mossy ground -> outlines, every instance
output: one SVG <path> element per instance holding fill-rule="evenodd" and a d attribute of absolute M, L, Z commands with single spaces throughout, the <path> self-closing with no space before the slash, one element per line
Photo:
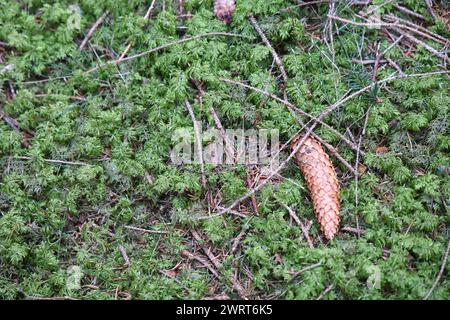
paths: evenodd
<path fill-rule="evenodd" d="M 225 128 L 279 128 L 281 141 L 287 141 L 300 127 L 284 105 L 262 95 L 219 81 L 220 77 L 238 79 L 281 96 L 279 69 L 247 18 L 251 11 L 284 63 L 289 79 L 285 89 L 291 102 L 315 116 L 344 95 L 372 83 L 372 65 L 356 64 L 351 59 L 374 59 L 377 44 L 382 52 L 391 43 L 381 31 L 335 22 L 333 46 L 325 44 L 323 31 L 329 4 L 289 8 L 294 3 L 287 0 L 238 0 L 232 24 L 227 26 L 213 17 L 211 0 L 185 0 L 184 13 L 191 12 L 191 18 L 178 17 L 171 1 L 157 1 L 150 20 L 143 20 L 150 1 L 80 0 L 76 9 L 73 1 L 0 1 L 0 40 L 10 45 L 0 47 L 0 105 L 4 112 L 20 124 L 20 131 L 0 119 L 0 298 L 67 297 L 90 299 L 189 299 L 219 296 L 240 297 L 230 279 L 234 275 L 249 298 L 315 299 L 328 287 L 323 299 L 423 299 L 437 277 L 449 236 L 450 181 L 448 175 L 450 139 L 448 135 L 449 82 L 446 75 L 397 80 L 356 97 L 324 120 L 335 129 L 359 142 L 368 109 L 367 129 L 360 148 L 367 154 L 362 157 L 358 184 L 348 169 L 333 157 L 341 181 L 342 226 L 360 227 L 364 234 L 342 232 L 329 243 L 322 241 L 303 179 L 294 163 L 283 170 L 281 183 L 268 185 L 255 196 L 260 215 L 254 215 L 251 201 L 245 201 L 238 209 L 250 214 L 246 219 L 229 214 L 196 222 L 192 217 L 209 214 L 207 195 L 219 196 L 223 207 L 247 192 L 245 166 L 206 167 L 208 193 L 201 187 L 199 166 L 171 166 L 169 156 L 174 130 L 193 125 L 183 102 L 188 99 L 205 127 L 215 125 L 208 108 L 213 105 Z M 419 45 L 394 47 L 386 54 L 408 74 L 444 70 L 443 62 Z M 131 42 L 130 56 L 187 36 L 215 31 L 235 33 L 243 37 L 213 36 L 190 41 L 117 65 L 111 64 L 91 73 L 86 70 L 117 58 Z M 401 4 L 425 16 L 425 27 L 444 37 L 450 36 L 442 20 L 434 22 L 423 1 L 407 0 Z M 319 126 L 315 132 L 334 147 L 354 166 L 357 154 L 326 128 Z M 208 246 L 220 263 L 218 278 L 200 263 L 181 254 L 185 250 L 204 257 L 200 245 Z M 280 202 L 293 208 L 301 219 L 314 221 L 309 232 L 316 247 L 310 248 Z M 449 263 L 431 297 L 437 299 L 450 299 Z M 90 27 L 105 10 L 111 11 L 83 51 L 78 48 Z M 336 15 L 357 21 L 355 13 L 363 8 L 337 3 Z M 381 7 L 381 15 L 391 13 L 411 20 L 394 6 L 397 0 Z M 391 65 L 381 64 L 376 79 L 383 79 L 396 71 Z M 205 91 L 201 103 L 195 99 L 199 92 L 192 81 L 202 82 Z M 231 253 L 233 241 L 242 230 L 247 230 L 236 251 Z M 166 232 L 160 234 L 138 232 L 128 226 Z M 86 165 L 52 163 L 43 159 L 82 162 Z M 292 278 L 294 273 L 317 263 L 321 265 Z M 191 230 L 197 230 L 206 242 L 193 240 Z M 121 251 L 125 251 L 130 261 L 128 266 Z M 441 49 L 434 41 L 426 41 L 429 45 Z"/>

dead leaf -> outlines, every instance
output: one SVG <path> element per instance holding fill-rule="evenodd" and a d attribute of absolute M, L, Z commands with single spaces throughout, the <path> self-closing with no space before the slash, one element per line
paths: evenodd
<path fill-rule="evenodd" d="M 280 253 L 276 253 L 275 256 L 275 263 L 277 264 L 281 264 L 282 262 L 282 258 Z"/>
<path fill-rule="evenodd" d="M 380 146 L 376 148 L 376 154 L 379 156 L 381 156 L 385 154 L 389 151 L 387 147 L 383 146 Z"/>

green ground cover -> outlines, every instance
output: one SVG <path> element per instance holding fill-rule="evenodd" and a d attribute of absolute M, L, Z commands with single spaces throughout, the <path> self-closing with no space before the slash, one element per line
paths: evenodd
<path fill-rule="evenodd" d="M 210 203 L 225 207 L 248 191 L 247 177 L 254 177 L 246 166 L 205 166 L 208 187 L 202 188 L 199 165 L 174 166 L 169 159 L 174 131 L 193 125 L 184 102 L 188 100 L 205 129 L 216 125 L 208 108 L 213 107 L 225 128 L 277 128 L 284 143 L 301 128 L 284 104 L 242 87 L 223 82 L 221 78 L 235 79 L 282 97 L 284 90 L 277 65 L 247 17 L 251 12 L 282 60 L 289 78 L 284 89 L 290 102 L 315 116 L 341 98 L 374 82 L 391 76 L 397 69 L 383 60 L 392 59 L 406 75 L 446 70 L 445 60 L 416 43 L 401 41 L 381 57 L 379 67 L 354 61 L 373 60 L 393 43 L 384 29 L 369 28 L 331 19 L 332 35 L 325 31 L 329 3 L 300 6 L 289 0 L 239 0 L 230 26 L 214 17 L 211 0 L 186 0 L 181 10 L 168 1 L 157 0 L 150 19 L 144 20 L 150 1 L 83 0 L 79 1 L 0 0 L 0 277 L 0 299 L 60 297 L 83 299 L 199 299 L 226 295 L 232 298 L 315 299 L 325 292 L 323 299 L 420 299 L 426 296 L 438 275 L 449 239 L 450 205 L 448 110 L 450 103 L 448 75 L 442 74 L 393 81 L 373 88 L 352 99 L 323 120 L 358 145 L 367 118 L 367 124 L 360 148 L 365 154 L 359 157 L 359 180 L 336 157 L 332 157 L 341 183 L 341 227 L 348 226 L 329 242 L 322 240 L 303 177 L 293 162 L 280 172 L 282 178 L 267 184 L 254 198 L 260 215 L 256 215 L 251 201 L 245 200 L 235 209 L 248 217 L 226 214 L 202 220 L 196 218 L 218 212 Z M 400 4 L 423 16 L 424 20 L 405 14 L 394 5 L 401 1 L 374 1 L 381 18 L 391 14 L 424 26 L 428 30 L 446 39 L 450 34 L 443 20 L 449 8 L 435 0 L 438 19 L 434 19 L 424 1 L 404 0 Z M 338 149 L 338 153 L 354 167 L 358 154 L 327 128 L 319 125 L 314 132 Z M 225 32 L 233 35 L 212 35 L 177 44 L 116 65 L 108 62 L 117 59 L 130 43 L 128 57 L 181 39 L 210 32 Z M 364 21 L 356 15 L 366 8 L 341 2 L 336 3 L 334 15 L 354 21 Z M 449 262 L 430 298 L 450 299 Z M 311 248 L 283 205 L 291 207 L 305 224 L 312 221 L 309 233 L 315 247 Z M 209 261 L 202 247 L 207 247 L 217 260 L 216 275 L 188 253 Z M 107 10 L 109 14 L 93 33 L 83 51 L 78 48 L 95 21 Z M 442 43 L 413 34 L 446 57 Z M 86 72 L 100 64 L 98 71 Z M 161 232 L 142 232 L 135 228 Z"/>

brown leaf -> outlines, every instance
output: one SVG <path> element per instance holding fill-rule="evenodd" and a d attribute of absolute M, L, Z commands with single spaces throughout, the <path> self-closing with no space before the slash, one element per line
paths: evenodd
<path fill-rule="evenodd" d="M 167 270 L 160 270 L 161 273 L 167 276 L 172 278 L 177 276 L 178 272 L 176 269 L 171 269 Z"/>
<path fill-rule="evenodd" d="M 383 146 L 380 146 L 376 148 L 376 154 L 379 156 L 381 156 L 385 154 L 389 151 L 387 147 Z"/>

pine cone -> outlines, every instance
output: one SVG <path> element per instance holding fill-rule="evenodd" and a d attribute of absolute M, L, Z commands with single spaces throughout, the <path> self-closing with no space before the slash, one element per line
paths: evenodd
<path fill-rule="evenodd" d="M 327 155 L 318 141 L 311 137 L 307 137 L 304 143 L 300 148 L 295 157 L 298 164 L 305 178 L 314 206 L 314 210 L 319 222 L 321 230 L 327 239 L 331 240 L 338 231 L 340 219 L 339 212 L 340 207 L 339 196 L 339 185 L 336 173 L 328 155 Z M 292 148 L 294 148 L 303 136 L 299 135 L 292 141 Z"/>
<path fill-rule="evenodd" d="M 235 10 L 235 0 L 215 0 L 214 7 L 214 13 L 218 19 L 226 23 L 227 24 L 231 23 L 233 11 Z"/>

